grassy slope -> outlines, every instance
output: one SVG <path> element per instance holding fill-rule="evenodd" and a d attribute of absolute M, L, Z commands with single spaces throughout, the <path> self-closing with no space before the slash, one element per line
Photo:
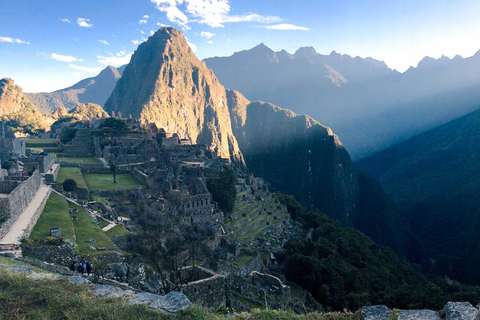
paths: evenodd
<path fill-rule="evenodd" d="M 75 167 L 61 167 L 57 178 L 57 183 L 62 185 L 65 180 L 70 178 L 75 180 L 78 188 L 87 188 L 87 185 L 81 172 L 79 168 Z"/>
<path fill-rule="evenodd" d="M 68 206 L 66 201 L 63 197 L 53 193 L 51 193 L 44 210 L 33 230 L 30 236 L 31 239 L 43 239 L 50 235 L 50 228 L 61 227 L 62 238 L 69 239 L 73 242 L 75 242 L 73 238 L 73 224 L 68 212 Z"/>
<path fill-rule="evenodd" d="M 88 247 L 90 246 L 99 247 L 105 247 L 109 249 L 115 248 L 113 244 L 110 240 L 100 228 L 96 222 L 85 209 L 79 206 L 73 204 L 69 204 L 71 208 L 75 208 L 79 210 L 77 214 L 77 219 L 72 221 L 73 223 L 77 240 L 77 245 L 81 254 L 93 253 Z M 97 242 L 92 244 L 84 241 L 94 238 Z"/>
<path fill-rule="evenodd" d="M 104 233 L 110 238 L 114 236 L 119 235 L 129 234 L 130 232 L 127 230 L 121 225 L 116 225 L 116 226 L 109 230 Z"/>
<path fill-rule="evenodd" d="M 142 186 L 141 182 L 128 173 L 123 174 L 117 174 L 116 178 L 117 182 L 115 185 L 113 182 L 113 174 L 86 174 L 84 175 L 90 190 L 110 191 L 122 189 L 131 189 L 135 187 Z"/>
<path fill-rule="evenodd" d="M 75 158 L 61 157 L 57 157 L 57 160 L 60 161 L 64 161 L 70 163 L 76 163 L 93 164 L 101 164 L 101 162 L 96 158 Z"/>
<path fill-rule="evenodd" d="M 72 284 L 65 280 L 56 281 L 50 280 L 44 280 L 36 281 L 28 278 L 23 275 L 9 273 L 0 268 L 0 319 L 30 319 L 45 320 L 68 319 L 131 320 L 150 319 L 163 320 L 167 319 L 196 320 L 217 320 L 226 319 L 224 315 L 207 312 L 198 307 L 192 307 L 175 315 L 166 315 L 150 310 L 145 306 L 128 304 L 123 299 L 107 299 L 94 297 L 87 285 L 78 285 Z M 336 313 L 332 314 L 311 314 L 299 316 L 286 312 L 263 310 L 255 310 L 250 314 L 243 313 L 232 318 L 238 320 L 360 320 L 359 313 L 353 314 Z"/>

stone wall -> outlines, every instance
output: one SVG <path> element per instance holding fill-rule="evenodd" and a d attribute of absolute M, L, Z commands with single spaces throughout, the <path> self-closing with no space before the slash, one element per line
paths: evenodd
<path fill-rule="evenodd" d="M 147 180 L 149 176 L 142 172 L 137 169 L 135 169 L 132 173 L 134 177 L 145 185 L 149 185 L 148 184 Z"/>
<path fill-rule="evenodd" d="M 34 227 L 42 213 L 48 200 L 52 190 L 50 187 L 45 197 L 40 204 L 36 210 L 30 221 L 28 225 L 24 230 L 24 232 L 22 238 L 23 238 L 27 239 L 30 235 Z"/>
<path fill-rule="evenodd" d="M 12 192 L 20 183 L 18 181 L 12 180 L 2 180 L 4 181 L 0 181 L 0 193 L 3 194 L 8 194 Z"/>
<path fill-rule="evenodd" d="M 195 271 L 200 279 L 180 286 L 180 291 L 186 295 L 192 302 L 200 304 L 207 308 L 216 309 L 226 306 L 226 301 L 225 278 L 222 276 L 210 270 L 197 266 L 196 265 Z M 191 272 L 191 266 L 184 269 L 187 272 Z"/>
<path fill-rule="evenodd" d="M 0 212 L 0 239 L 3 238 L 13 224 L 28 206 L 37 193 L 41 183 L 41 176 L 37 169 L 32 176 L 17 185 L 17 187 L 8 194 L 7 198 L 2 198 L 2 209 Z M 7 181 L 1 181 L 2 184 Z"/>
<path fill-rule="evenodd" d="M 55 260 L 57 264 L 66 266 L 70 266 L 75 257 L 73 248 L 70 244 L 58 245 L 60 246 L 52 245 L 22 245 L 22 255 L 24 256 L 33 257 L 41 260 L 53 263 Z"/>
<path fill-rule="evenodd" d="M 49 172 L 45 174 L 45 181 L 48 183 L 54 183 L 56 180 L 61 166 L 59 165 L 53 165 L 52 169 L 54 170 L 50 171 L 47 171 Z"/>

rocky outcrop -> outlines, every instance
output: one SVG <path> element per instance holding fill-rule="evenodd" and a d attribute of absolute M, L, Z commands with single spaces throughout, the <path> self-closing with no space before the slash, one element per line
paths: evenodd
<path fill-rule="evenodd" d="M 102 106 L 104 105 L 114 88 L 123 71 L 124 67 L 116 68 L 112 66 L 108 66 L 96 76 L 82 80 L 74 85 L 70 87 L 49 93 L 26 93 L 26 95 L 38 108 L 43 113 L 48 115 L 59 108 L 72 109 L 77 105 L 87 103 L 93 103 Z"/>
<path fill-rule="evenodd" d="M 183 138 L 189 138 L 195 144 L 205 144 L 213 150 L 217 150 L 220 157 L 232 159 L 233 161 L 243 163 L 243 159 L 235 137 L 232 132 L 225 89 L 218 81 L 212 71 L 207 68 L 203 62 L 198 61 L 182 34 L 174 28 L 162 28 L 142 44 L 138 48 L 117 84 L 112 94 L 104 106 L 106 111 L 130 115 L 140 118 L 143 123 L 153 123 L 171 133 L 176 133 Z"/>
<path fill-rule="evenodd" d="M 448 302 L 443 309 L 445 316 L 445 320 L 474 320 L 478 319 L 479 310 L 473 306 L 470 302 Z"/>
<path fill-rule="evenodd" d="M 14 80 L 7 78 L 0 80 L 0 120 L 7 121 L 7 124 L 11 125 L 15 131 L 20 131 L 22 128 L 28 132 L 33 132 L 34 130 L 43 129 L 47 127 L 45 120 L 34 104 L 25 96 L 21 88 L 17 85 L 15 85 Z"/>

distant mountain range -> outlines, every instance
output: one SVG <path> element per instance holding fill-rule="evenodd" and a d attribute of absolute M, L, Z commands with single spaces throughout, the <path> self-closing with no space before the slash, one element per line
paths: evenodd
<path fill-rule="evenodd" d="M 433 268 L 434 272 L 470 283 L 479 283 L 480 276 L 477 271 L 480 267 L 480 117 L 480 110 L 467 115 L 398 144 L 357 163 L 360 168 L 379 178 L 386 190 L 388 195 L 392 197 L 402 212 L 402 217 L 421 240 L 427 257 L 435 262 Z"/>
<path fill-rule="evenodd" d="M 125 67 L 125 65 L 118 68 L 118 69 L 112 66 L 107 67 L 96 76 L 82 80 L 70 87 L 49 93 L 26 93 L 26 95 L 37 107 L 43 114 L 50 114 L 60 107 L 64 107 L 68 110 L 72 109 L 77 105 L 84 103 L 94 103 L 103 106 L 111 94 L 116 83 L 121 76 Z"/>
<path fill-rule="evenodd" d="M 275 52 L 263 44 L 254 48 L 236 53 L 229 57 L 217 57 L 204 60 L 226 87 L 241 91 L 248 99 L 268 101 L 302 114 L 307 114 L 327 125 L 335 131 L 352 155 L 357 159 L 409 138 L 414 135 L 464 115 L 480 107 L 480 91 L 476 89 L 480 83 L 480 53 L 465 59 L 459 56 L 452 59 L 445 57 L 436 60 L 426 57 L 415 68 L 411 68 L 404 73 L 389 69 L 384 62 L 369 58 L 352 57 L 333 52 L 329 55 L 320 55 L 311 47 L 300 48 L 292 55 L 285 51 Z"/>

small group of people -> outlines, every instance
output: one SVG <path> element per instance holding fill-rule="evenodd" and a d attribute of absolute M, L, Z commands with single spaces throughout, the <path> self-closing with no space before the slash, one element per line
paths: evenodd
<path fill-rule="evenodd" d="M 70 267 L 70 270 L 75 272 L 76 271 L 82 274 L 86 273 L 89 275 L 91 274 L 93 269 L 91 263 L 88 261 L 87 261 L 83 256 L 79 262 L 73 261 Z"/>

